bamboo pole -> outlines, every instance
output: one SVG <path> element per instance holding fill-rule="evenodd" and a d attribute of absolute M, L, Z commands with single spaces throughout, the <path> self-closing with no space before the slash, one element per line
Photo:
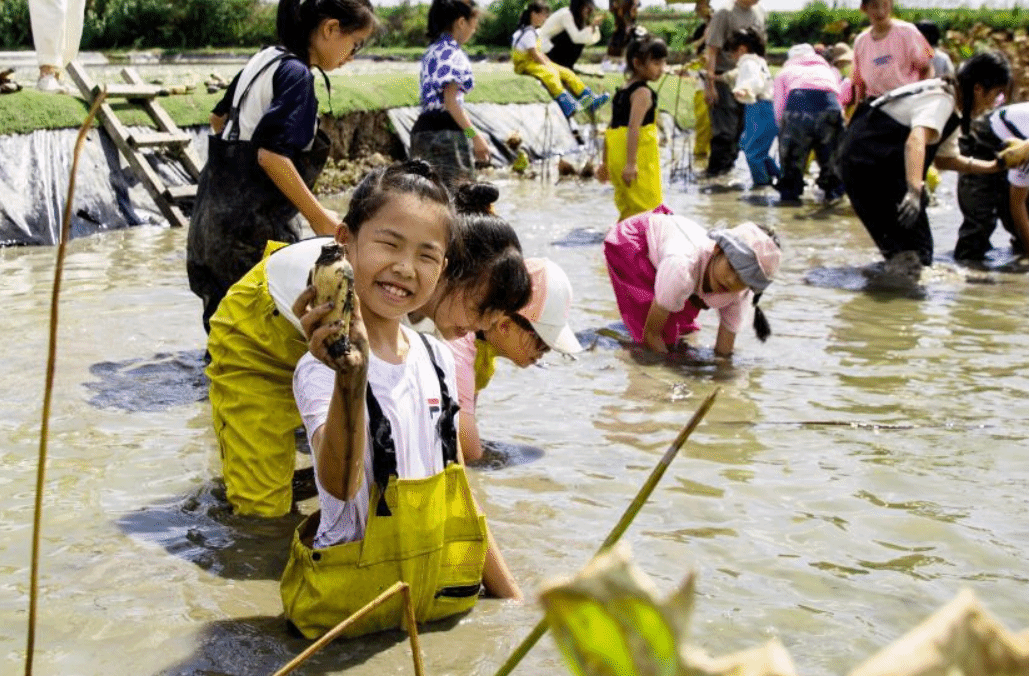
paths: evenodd
<path fill-rule="evenodd" d="M 660 460 L 644 484 L 595 554 L 594 558 L 614 545 L 624 533 L 658 484 L 677 453 L 711 407 L 720 390 L 716 388 L 700 406 Z M 497 672 L 495 676 L 505 676 L 511 673 L 517 665 L 547 631 L 548 625 L 543 617 Z"/>
<path fill-rule="evenodd" d="M 408 627 L 408 631 L 414 654 L 414 668 L 417 676 L 422 676 L 422 665 L 413 606 L 411 601 L 409 584 L 399 581 L 357 611 L 342 621 L 273 675 L 274 676 L 284 676 L 290 673 L 331 642 L 357 621 L 380 606 L 398 593 L 402 594 L 403 598 Z"/>
<path fill-rule="evenodd" d="M 25 676 L 31 676 L 33 668 L 38 591 L 40 536 L 48 443 L 49 423 L 51 409 L 55 369 L 59 300 L 67 242 L 70 237 L 70 227 L 76 175 L 83 145 L 101 105 L 106 97 L 106 87 L 96 97 L 79 131 L 74 148 L 57 252 L 50 308 L 49 343 L 40 434 L 31 553 L 29 603 L 25 667 Z"/>

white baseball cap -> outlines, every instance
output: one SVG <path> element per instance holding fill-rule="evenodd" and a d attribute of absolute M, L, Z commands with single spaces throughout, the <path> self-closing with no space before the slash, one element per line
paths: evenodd
<path fill-rule="evenodd" d="M 572 288 L 566 274 L 556 263 L 544 258 L 529 258 L 524 261 L 532 279 L 532 293 L 529 303 L 517 312 L 529 321 L 540 338 L 553 350 L 567 354 L 579 352 L 583 349 L 568 324 L 568 316 L 572 300 Z"/>

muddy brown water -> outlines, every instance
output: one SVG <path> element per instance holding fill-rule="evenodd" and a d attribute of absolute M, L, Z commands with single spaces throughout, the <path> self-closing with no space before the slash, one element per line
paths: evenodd
<path fill-rule="evenodd" d="M 522 605 L 486 599 L 460 620 L 426 629 L 421 639 L 429 674 L 492 674 L 541 616 L 533 595 L 546 580 L 574 572 L 586 562 L 700 401 L 717 386 L 721 396 L 626 535 L 640 566 L 668 593 L 690 569 L 699 572 L 694 639 L 712 653 L 740 649 L 778 636 L 805 675 L 842 674 L 968 586 L 1011 628 L 1029 626 L 1026 432 L 1029 362 L 1026 275 L 963 270 L 947 259 L 959 220 L 949 176 L 932 211 L 939 259 L 918 293 L 866 294 L 859 268 L 876 257 L 870 240 L 846 208 L 770 207 L 766 195 L 737 190 L 706 192 L 680 181 L 668 187 L 669 205 L 710 225 L 758 218 L 775 224 L 784 240 L 783 272 L 762 301 L 775 333 L 765 345 L 744 330 L 731 365 L 711 360 L 715 318 L 705 315 L 697 353 L 669 362 L 638 355 L 594 333 L 619 321 L 598 241 L 615 216 L 610 189 L 593 183 L 500 180 L 500 212 L 517 227 L 527 254 L 551 256 L 568 272 L 576 293 L 570 322 L 592 348 L 573 361 L 549 356 L 544 367 L 519 370 L 504 362 L 478 405 L 482 435 L 503 443 L 487 469 L 470 471 L 475 490 L 528 601 Z M 277 582 L 293 520 L 257 522 L 228 515 L 216 484 L 220 467 L 198 360 L 204 344 L 199 303 L 186 287 L 185 231 L 143 226 L 74 240 L 68 247 L 45 501 L 35 674 L 268 674 L 297 654 L 305 644 L 285 634 Z M 54 248 L 0 249 L 5 375 L 0 384 L 0 528 L 0 672 L 20 673 L 24 657 L 33 502 Z M 302 670 L 304 674 L 411 674 L 410 650 L 399 633 L 333 645 Z M 550 638 L 543 640 L 515 673 L 566 673 Z"/>

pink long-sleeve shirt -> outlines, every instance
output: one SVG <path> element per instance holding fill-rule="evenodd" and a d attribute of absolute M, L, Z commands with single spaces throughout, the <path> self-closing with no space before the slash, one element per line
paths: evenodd
<path fill-rule="evenodd" d="M 815 54 L 794 57 L 786 62 L 774 80 L 773 89 L 773 103 L 775 118 L 777 123 L 781 122 L 784 109 L 790 92 L 796 89 L 806 89 L 833 92 L 839 100 L 841 83 L 839 75 L 825 59 Z"/>

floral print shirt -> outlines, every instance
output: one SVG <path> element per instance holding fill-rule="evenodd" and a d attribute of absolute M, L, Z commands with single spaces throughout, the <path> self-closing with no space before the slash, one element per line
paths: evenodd
<path fill-rule="evenodd" d="M 453 81 L 458 84 L 458 102 L 463 104 L 463 95 L 475 86 L 469 58 L 452 36 L 445 33 L 427 49 L 421 60 L 420 81 L 420 99 L 422 112 L 444 110 L 444 88 Z"/>

